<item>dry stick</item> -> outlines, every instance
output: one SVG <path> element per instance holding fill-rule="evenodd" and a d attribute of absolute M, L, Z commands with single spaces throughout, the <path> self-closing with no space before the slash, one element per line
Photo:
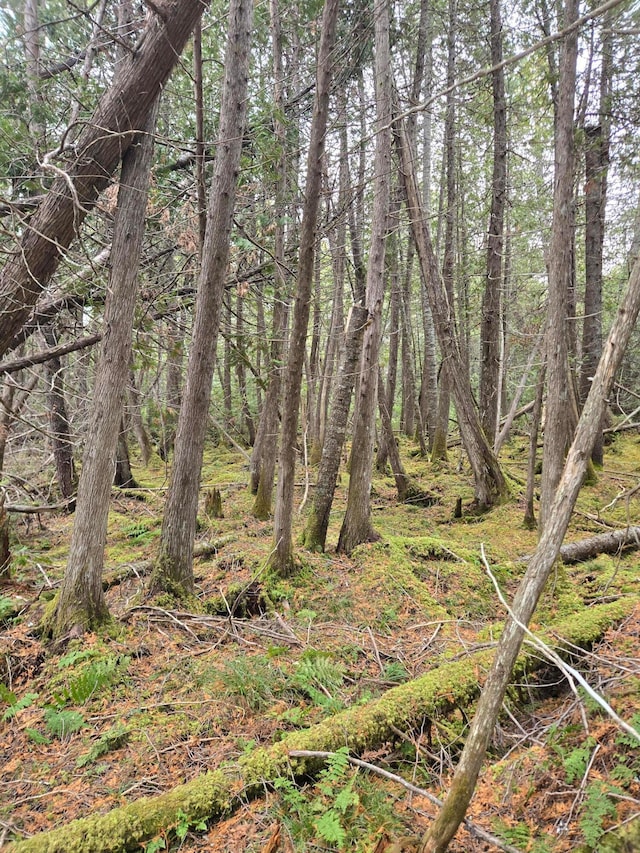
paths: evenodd
<path fill-rule="evenodd" d="M 347 755 L 346 758 L 350 764 L 366 770 L 401 785 L 409 791 L 425 798 L 436 807 L 442 807 L 442 800 L 424 789 L 409 782 L 403 778 L 384 769 L 360 759 Z M 464 825 L 471 835 L 482 839 L 508 853 L 523 853 L 520 849 L 504 842 L 500 839 L 486 831 L 470 820 L 465 818 Z M 336 756 L 336 752 L 330 752 L 306 750 L 294 750 L 289 752 L 289 756 L 293 758 L 315 758 L 328 759 Z"/>
<path fill-rule="evenodd" d="M 640 742 L 640 732 L 623 720 L 599 694 L 593 689 L 579 672 L 570 665 L 561 659 L 555 651 L 530 631 L 528 627 L 518 619 L 505 599 L 501 591 L 497 581 L 491 570 L 486 557 L 483 543 L 481 547 L 481 556 L 484 567 L 496 591 L 497 596 L 512 620 L 529 638 L 533 646 L 552 662 L 565 676 L 571 685 L 574 679 L 620 728 Z"/>

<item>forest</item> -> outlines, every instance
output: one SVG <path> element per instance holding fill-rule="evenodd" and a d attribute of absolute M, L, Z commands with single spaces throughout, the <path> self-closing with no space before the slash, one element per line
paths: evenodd
<path fill-rule="evenodd" d="M 640 849 L 640 151 L 640 19 L 635 0 L 483 0 L 268 0 L 7 0 L 0 9 L 0 776 L 0 847 L 11 853 L 119 853 L 123 851 L 281 851 L 631 853 Z"/>

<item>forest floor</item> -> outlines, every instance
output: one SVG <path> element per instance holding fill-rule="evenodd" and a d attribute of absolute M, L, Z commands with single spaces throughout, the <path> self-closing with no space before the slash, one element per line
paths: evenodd
<path fill-rule="evenodd" d="M 196 561 L 197 599 L 189 608 L 145 595 L 145 579 L 159 536 L 167 473 L 159 459 L 148 469 L 135 468 L 139 491 L 113 492 L 106 560 L 107 600 L 114 620 L 108 629 L 52 647 L 38 639 L 37 626 L 63 575 L 74 517 L 44 515 L 27 527 L 22 516 L 13 523 L 13 581 L 0 591 L 1 655 L 5 686 L 0 686 L 0 845 L 168 789 L 299 728 L 305 728 L 342 709 L 366 701 L 441 664 L 491 646 L 503 612 L 481 558 L 481 545 L 506 596 L 511 598 L 524 569 L 521 557 L 534 551 L 537 535 L 522 525 L 526 450 L 516 439 L 503 455 L 514 499 L 485 515 L 452 519 L 457 498 L 470 505 L 474 485 L 455 448 L 447 466 L 436 468 L 401 445 L 408 475 L 439 501 L 431 506 L 398 505 L 391 476 L 375 475 L 372 512 L 381 541 L 358 548 L 349 560 L 334 553 L 346 496 L 347 474 L 339 484 L 325 555 L 300 551 L 301 569 L 289 579 L 273 578 L 267 568 L 273 533 L 272 524 L 253 519 L 245 458 L 224 446 L 210 451 L 203 474 L 203 491 L 214 486 L 222 492 L 224 519 L 201 518 L 197 539 L 218 545 L 211 555 Z M 469 813 L 471 820 L 517 850 L 562 853 L 588 843 L 596 850 L 609 830 L 640 815 L 640 749 L 583 694 L 574 695 L 559 674 L 548 669 L 544 679 L 520 685 L 509 699 Z M 407 852 L 435 809 L 425 798 L 361 769 L 335 765 L 304 784 L 285 779 L 248 802 L 225 821 L 204 828 L 182 821 L 146 845 L 145 850 L 222 851 L 383 850 L 405 836 Z M 443 797 L 473 709 L 470 705 L 445 718 L 425 721 L 360 757 Z M 640 520 L 640 437 L 628 434 L 609 445 L 597 483 L 582 489 L 567 541 Z M 640 554 L 633 551 L 556 569 L 535 616 L 535 629 L 601 601 L 639 595 Z M 640 605 L 622 624 L 614 626 L 579 664 L 588 680 L 626 720 L 640 730 Z M 450 849 L 459 853 L 497 849 L 462 830 Z M 298 504 L 305 493 L 305 470 L 299 471 Z"/>

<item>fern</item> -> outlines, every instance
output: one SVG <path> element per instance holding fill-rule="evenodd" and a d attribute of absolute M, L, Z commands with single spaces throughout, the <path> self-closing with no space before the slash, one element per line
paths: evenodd
<path fill-rule="evenodd" d="M 580 825 L 587 845 L 594 848 L 604 833 L 603 823 L 606 817 L 615 817 L 616 809 L 601 781 L 594 781 L 588 786 L 583 808 L 583 815 L 580 821 Z"/>
<path fill-rule="evenodd" d="M 17 697 L 3 685 L 0 685 L 3 689 L 0 699 L 6 702 L 9 706 L 4 712 L 1 719 L 6 722 L 12 719 L 22 710 L 31 706 L 40 694 L 35 693 L 26 693 L 21 699 L 17 699 Z"/>
<path fill-rule="evenodd" d="M 334 810 L 329 810 L 315 821 L 314 825 L 319 837 L 328 843 L 336 845 L 340 848 L 345 844 L 347 838 L 347 834 L 341 823 L 339 815 Z"/>
<path fill-rule="evenodd" d="M 95 761 L 100 757 L 126 744 L 129 738 L 130 729 L 120 724 L 118 724 L 105 732 L 86 754 L 80 756 L 76 763 L 77 767 L 83 767 Z"/>
<path fill-rule="evenodd" d="M 84 717 L 79 712 L 68 710 L 62 710 L 52 707 L 45 708 L 45 723 L 52 736 L 62 740 L 79 730 L 85 723 Z"/>

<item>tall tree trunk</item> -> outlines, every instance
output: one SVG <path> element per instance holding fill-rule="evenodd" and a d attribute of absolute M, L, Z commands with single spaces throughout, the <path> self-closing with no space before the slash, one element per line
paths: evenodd
<path fill-rule="evenodd" d="M 274 551 L 271 558 L 272 567 L 282 574 L 287 574 L 294 569 L 292 538 L 292 524 L 297 432 L 303 370 L 313 279 L 316 229 L 322 173 L 322 162 L 327 124 L 332 66 L 332 53 L 335 37 L 339 5 L 339 0 L 326 0 L 323 12 L 317 66 L 316 87 L 307 162 L 307 172 L 301 230 L 296 291 L 285 380 L 274 531 Z"/>
<path fill-rule="evenodd" d="M 354 302 L 348 315 L 343 354 L 331 403 L 331 413 L 325 436 L 313 500 L 305 528 L 303 539 L 304 546 L 310 550 L 324 551 L 329 521 L 347 429 L 348 418 L 358 365 L 362 350 L 362 342 L 368 315 L 365 305 L 366 277 L 360 242 L 360 233 L 356 224 L 356 209 L 359 203 L 359 189 L 348 207 L 348 216 L 354 272 Z M 345 187 L 350 185 L 349 167 L 347 153 L 347 126 L 345 121 L 341 128 L 341 165 Z"/>
<path fill-rule="evenodd" d="M 121 62 L 118 78 L 103 95 L 93 116 L 87 123 L 75 146 L 76 156 L 64 176 L 57 177 L 40 205 L 24 227 L 19 243 L 10 254 L 0 273 L 0 356 L 6 352 L 12 340 L 25 323 L 39 296 L 46 287 L 89 210 L 94 206 L 100 192 L 108 185 L 111 175 L 137 135 L 146 125 L 152 106 L 178 59 L 195 23 L 206 5 L 192 0 L 175 0 L 166 5 L 164 17 L 152 13 L 136 48 Z"/>
<path fill-rule="evenodd" d="M 607 16 L 602 25 L 608 29 L 602 36 L 602 61 L 600 83 L 599 125 L 586 127 L 585 174 L 585 272 L 584 317 L 582 341 L 582 364 L 580 376 L 580 395 L 582 402 L 586 398 L 592 377 L 600 357 L 602 345 L 602 299 L 603 255 L 610 134 L 610 107 L 613 63 L 612 46 L 611 17 Z M 599 434 L 594 446 L 593 462 L 599 465 L 603 464 L 603 435 Z"/>
<path fill-rule="evenodd" d="M 121 423 L 117 441 L 115 462 L 114 485 L 120 488 L 137 488 L 138 484 L 132 472 L 127 439 L 127 428 L 124 416 Z"/>
<path fill-rule="evenodd" d="M 537 455 L 539 431 L 542 415 L 546 367 L 545 363 L 540 367 L 536 388 L 536 394 L 531 419 L 528 463 L 527 464 L 527 479 L 525 497 L 525 509 L 523 521 L 524 526 L 530 529 L 534 529 L 536 525 L 534 502 L 535 486 L 535 476 L 537 464 Z"/>
<path fill-rule="evenodd" d="M 474 475 L 476 505 L 479 510 L 488 508 L 508 494 L 507 485 L 497 460 L 484 434 L 474 401 L 468 373 L 458 344 L 451 299 L 447 293 L 439 271 L 423 211 L 402 120 L 396 122 L 396 138 L 399 150 L 401 175 L 406 195 L 410 219 L 423 277 L 427 287 L 430 303 L 442 356 L 446 363 L 456 407 L 461 435 Z"/>
<path fill-rule="evenodd" d="M 250 467 L 250 490 L 256 497 L 253 507 L 253 513 L 257 518 L 265 520 L 270 517 L 278 446 L 279 420 L 279 408 L 282 384 L 282 361 L 288 316 L 288 297 L 287 274 L 285 270 L 285 231 L 284 222 L 287 203 L 287 176 L 289 172 L 286 128 L 284 122 L 284 78 L 282 48 L 282 37 L 279 0 L 270 0 L 270 24 L 273 55 L 275 123 L 275 134 L 278 145 L 278 165 L 275 194 L 274 258 L 275 264 L 274 289 L 274 304 L 272 320 L 272 337 L 269 356 L 269 381 L 251 456 Z"/>
<path fill-rule="evenodd" d="M 585 474 L 609 394 L 640 310 L 640 263 L 637 262 L 604 349 L 553 499 L 553 503 L 536 549 L 518 589 L 490 671 L 482 691 L 470 731 L 447 797 L 438 817 L 426 834 L 419 848 L 420 853 L 444 853 L 461 822 L 471 799 L 490 739 L 492 735 L 524 636 L 524 628 L 530 621 L 557 557 Z"/>
<path fill-rule="evenodd" d="M 444 179 L 441 191 L 446 202 L 444 206 L 444 245 L 442 269 L 442 280 L 446 294 L 450 327 L 449 331 L 456 337 L 456 347 L 461 354 L 455 315 L 454 279 L 455 263 L 456 175 L 455 162 L 455 56 L 457 29 L 457 0 L 449 0 L 448 6 L 447 59 L 447 95 L 444 137 L 443 162 L 443 173 Z M 447 457 L 447 440 L 449 425 L 450 404 L 452 379 L 450 375 L 448 362 L 440 344 L 443 362 L 440 372 L 437 417 L 432 448 L 432 461 L 444 461 Z"/>
<path fill-rule="evenodd" d="M 544 436 L 539 528 L 544 529 L 553 501 L 554 493 L 561 476 L 565 453 L 570 437 L 567 428 L 567 413 L 572 403 L 570 395 L 567 335 L 568 294 L 572 278 L 574 133 L 574 106 L 576 79 L 577 45 L 577 31 L 573 30 L 563 42 L 559 76 L 558 105 L 556 116 L 554 201 L 551 240 L 549 251 L 549 295 L 547 345 L 547 397 Z M 571 25 L 577 17 L 579 0 L 565 0 L 565 26 Z"/>
<path fill-rule="evenodd" d="M 495 441 L 499 420 L 501 397 L 500 378 L 501 286 L 502 288 L 504 214 L 506 201 L 507 157 L 507 125 L 504 69 L 501 64 L 503 56 L 500 0 L 490 0 L 492 86 L 493 92 L 493 165 L 491 206 L 487 250 L 487 266 L 485 287 L 482 306 L 479 404 L 481 421 L 489 442 Z"/>
<path fill-rule="evenodd" d="M 197 290 L 195 314 L 185 385 L 176 438 L 174 464 L 163 519 L 159 552 L 151 583 L 152 589 L 162 589 L 179 596 L 193 592 L 193 545 L 195 537 L 200 479 L 225 281 L 245 120 L 253 13 L 253 0 L 232 0 L 229 10 L 229 25 L 224 65 L 225 70 L 214 171 L 210 193 L 205 240 Z"/>
<path fill-rule="evenodd" d="M 129 148 L 123 160 L 111 255 L 111 273 L 104 318 L 104 333 L 96 374 L 91 414 L 78 489 L 75 518 L 68 559 L 51 627 L 54 637 L 60 637 L 77 625 L 83 630 L 98 625 L 109 617 L 102 587 L 102 574 L 111 488 L 124 399 L 131 358 L 133 318 L 137 294 L 137 278 L 144 228 L 152 156 L 156 108 L 149 115 L 148 125 L 138 144 Z"/>
<path fill-rule="evenodd" d="M 366 302 L 368 317 L 364 333 L 359 381 L 357 415 L 353 431 L 352 454 L 347 507 L 338 542 L 338 551 L 349 554 L 358 544 L 378 538 L 371 523 L 370 495 L 373 463 L 373 453 L 377 399 L 378 362 L 381 333 L 381 319 L 384 290 L 385 242 L 388 234 L 389 218 L 391 156 L 391 113 L 392 83 L 389 41 L 390 9 L 386 0 L 375 7 L 374 24 L 376 103 L 376 135 L 373 183 L 373 211 L 371 227 L 371 241 L 367 271 Z"/>

